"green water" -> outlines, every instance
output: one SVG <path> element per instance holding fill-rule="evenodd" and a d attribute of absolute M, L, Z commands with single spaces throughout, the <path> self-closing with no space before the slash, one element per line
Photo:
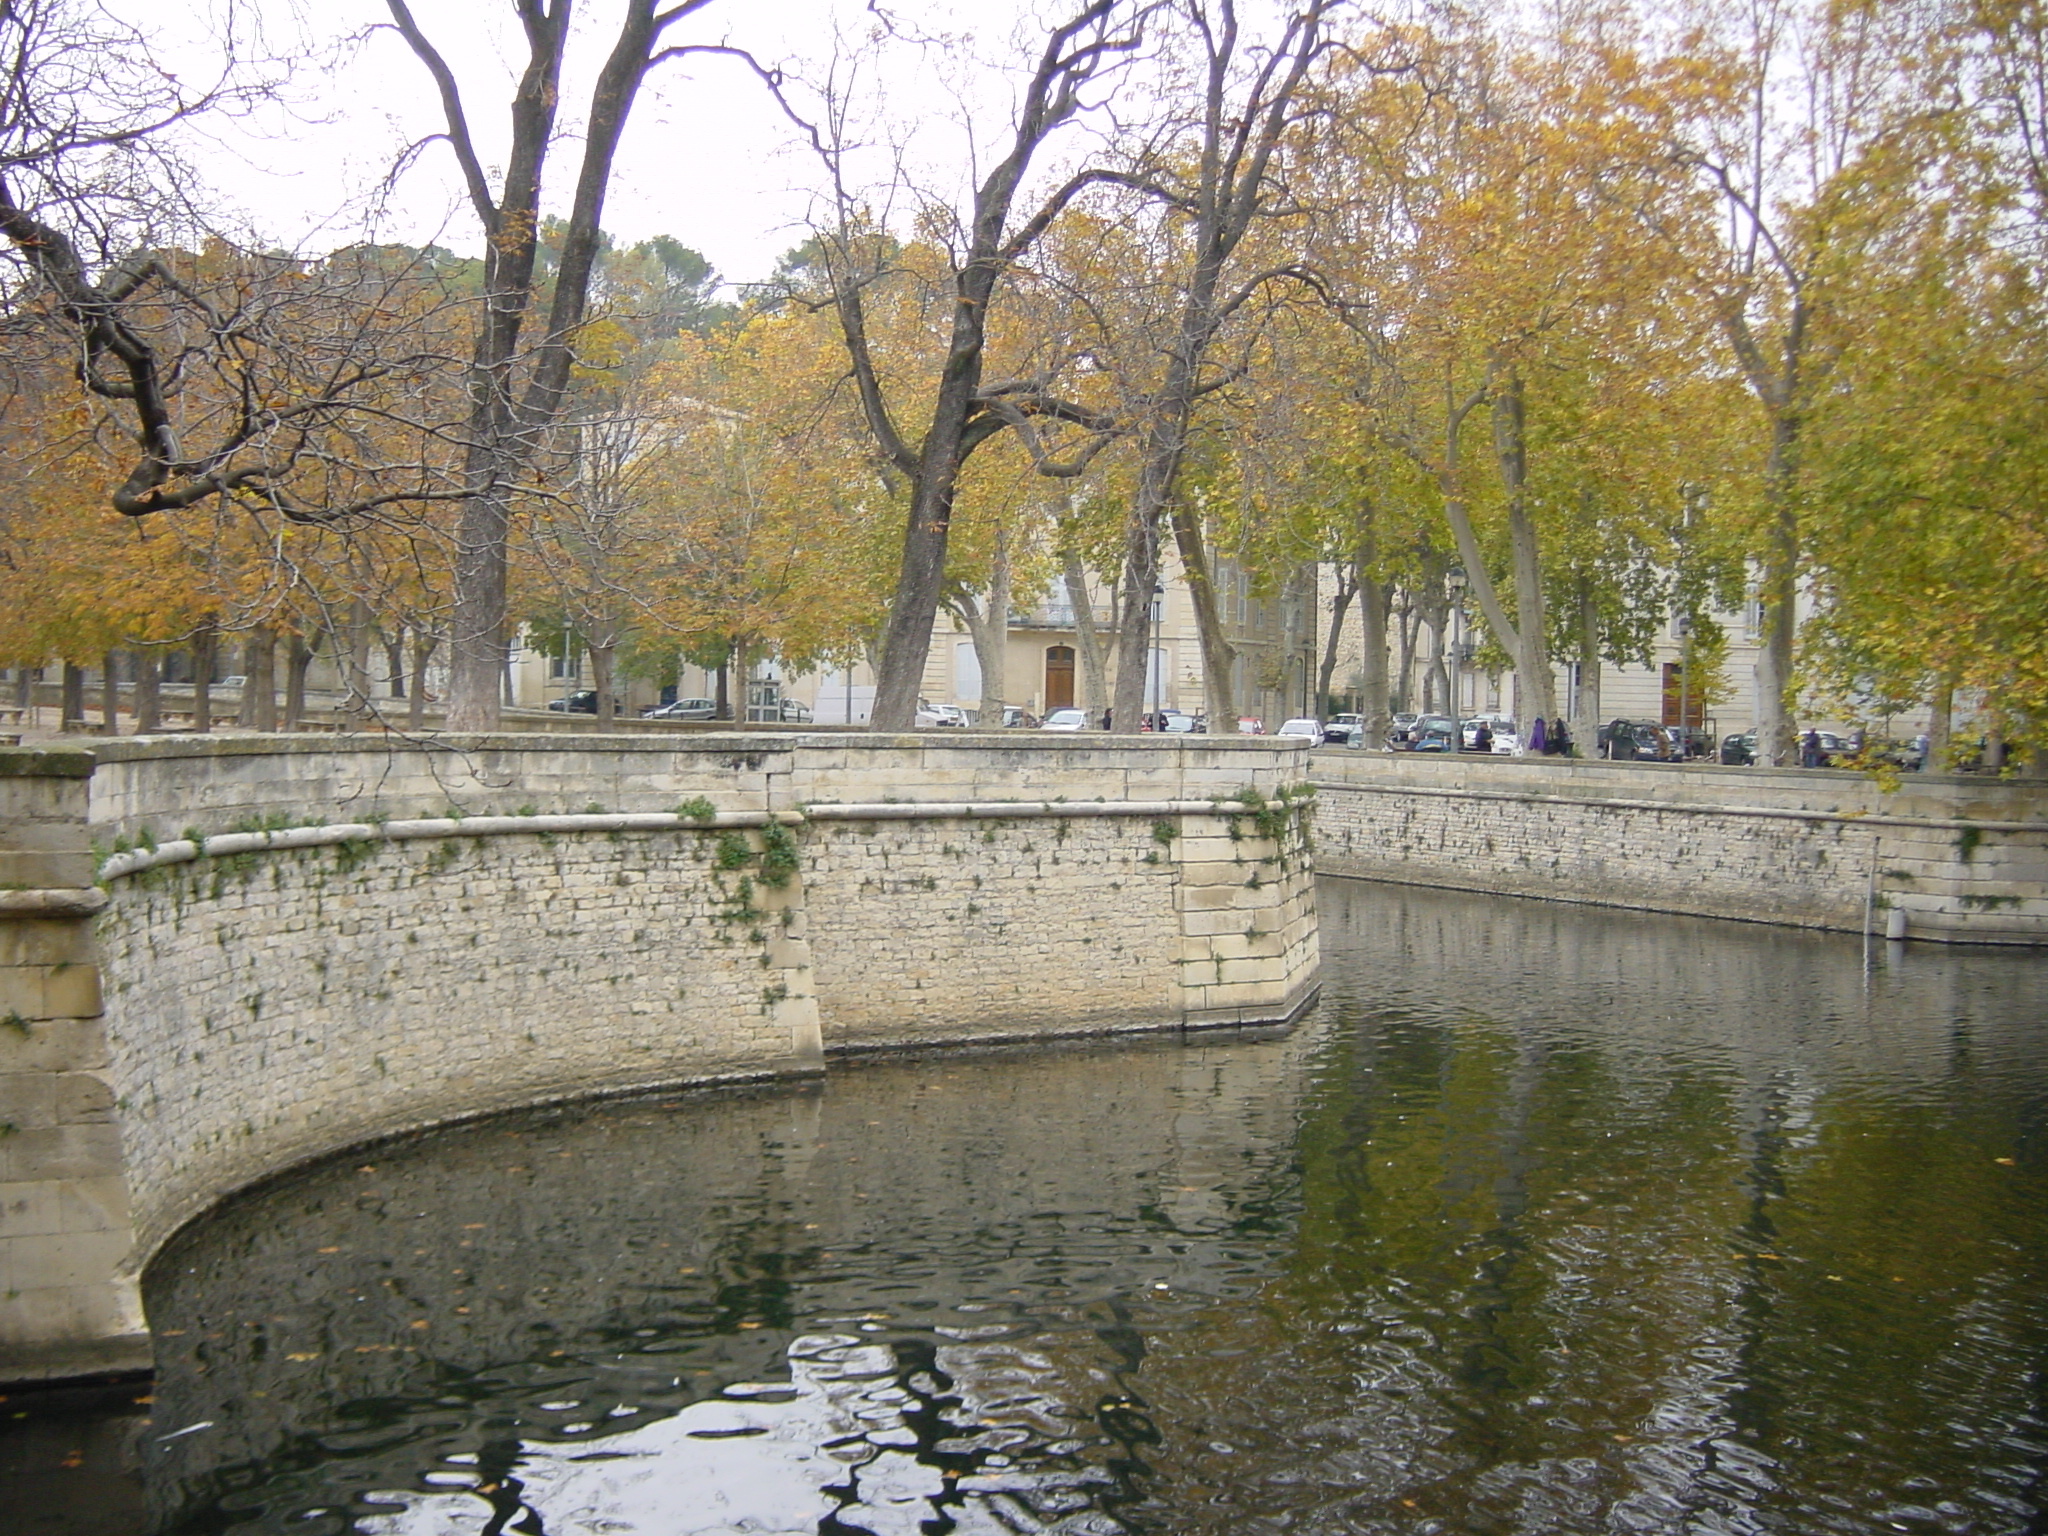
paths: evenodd
<path fill-rule="evenodd" d="M 331 1533 L 979 1533 L 2048 1531 L 2048 963 L 2020 953 L 1861 945 L 1856 939 L 1328 881 L 1322 891 L 1326 994 L 1295 1031 L 838 1065 L 823 1086 L 673 1097 L 511 1117 L 351 1155 L 245 1197 L 179 1238 L 147 1276 L 162 1372 L 147 1405 L 125 1397 L 68 1419 L 91 1452 L 70 1471 L 47 1465 L 71 1432 L 38 1410 L 0 1441 L 0 1470 L 44 1501 L 14 1505 L 25 1530 Z M 56 1525 L 66 1476 L 95 1478 L 105 1509 Z"/>

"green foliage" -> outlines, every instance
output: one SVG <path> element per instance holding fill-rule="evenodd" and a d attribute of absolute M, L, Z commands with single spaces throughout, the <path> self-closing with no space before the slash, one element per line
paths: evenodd
<path fill-rule="evenodd" d="M 714 803 L 706 797 L 700 795 L 683 801 L 676 806 L 675 814 L 685 819 L 706 822 L 713 820 L 717 814 L 717 809 Z"/>
<path fill-rule="evenodd" d="M 763 849 L 760 857 L 759 872 L 763 884 L 776 889 L 787 887 L 800 871 L 800 854 L 797 839 L 788 827 L 777 821 L 770 821 L 762 830 Z"/>
<path fill-rule="evenodd" d="M 746 868 L 753 860 L 754 854 L 745 836 L 738 831 L 728 831 L 720 836 L 715 844 L 714 863 L 718 869 L 729 871 Z"/>

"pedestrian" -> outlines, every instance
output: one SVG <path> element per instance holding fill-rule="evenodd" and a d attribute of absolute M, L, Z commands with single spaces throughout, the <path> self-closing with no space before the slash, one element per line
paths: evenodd
<path fill-rule="evenodd" d="M 1544 717 L 1535 717 L 1531 730 L 1528 751 L 1535 755 L 1546 755 L 1549 749 L 1547 729 Z"/>
<path fill-rule="evenodd" d="M 1108 733 L 1112 728 L 1112 710 L 1106 707 L 1102 716 L 1102 730 Z"/>
<path fill-rule="evenodd" d="M 1801 766 L 1807 768 L 1817 768 L 1824 765 L 1824 756 L 1819 735 L 1816 729 L 1810 728 L 1802 739 L 1801 750 Z"/>
<path fill-rule="evenodd" d="M 1554 755 L 1569 757 L 1573 755 L 1573 746 L 1566 720 L 1562 717 L 1555 717 L 1549 734 L 1550 752 Z"/>
<path fill-rule="evenodd" d="M 1473 752 L 1484 754 L 1491 754 L 1493 746 L 1493 737 L 1488 723 L 1483 719 L 1478 722 L 1474 735 Z"/>

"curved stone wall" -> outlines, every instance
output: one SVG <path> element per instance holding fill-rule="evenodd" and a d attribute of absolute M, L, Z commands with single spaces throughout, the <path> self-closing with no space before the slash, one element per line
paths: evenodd
<path fill-rule="evenodd" d="M 0 1208 L 95 1195 L 82 1232 L 0 1227 L 0 1264 L 24 1284 L 0 1304 L 0 1377 L 136 1327 L 131 1276 L 171 1232 L 229 1192 L 313 1157 L 390 1134 L 514 1106 L 670 1084 L 818 1072 L 830 1050 L 1286 1019 L 1313 995 L 1317 954 L 1301 748 L 1262 741 L 746 735 L 480 739 L 424 744 L 279 737 L 114 742 L 85 754 L 0 754 L 1 855 L 68 935 L 61 965 L 0 966 L 1 1007 L 46 1054 L 66 1027 L 79 1036 L 63 1063 L 24 1056 L 0 1093 L 30 1117 L 74 1116 L 0 1166 Z M 102 904 L 96 954 L 86 928 Z"/>

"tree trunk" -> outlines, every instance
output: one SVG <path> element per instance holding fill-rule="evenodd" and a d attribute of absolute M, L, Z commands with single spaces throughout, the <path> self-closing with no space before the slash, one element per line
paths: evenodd
<path fill-rule="evenodd" d="M 1348 566 L 1338 567 L 1337 584 L 1332 600 L 1330 619 L 1318 674 L 1319 690 L 1323 698 L 1330 698 L 1344 618 L 1359 587 L 1361 565 L 1355 561 Z"/>
<path fill-rule="evenodd" d="M 1358 586 L 1362 641 L 1361 732 L 1368 747 L 1383 747 L 1391 727 L 1388 628 L 1393 586 L 1371 579 L 1369 575 Z"/>
<path fill-rule="evenodd" d="M 437 642 L 431 632 L 415 627 L 411 633 L 411 688 L 408 698 L 408 729 L 417 735 L 424 730 L 428 690 L 426 686 L 427 669 Z"/>
<path fill-rule="evenodd" d="M 303 634 L 293 631 L 288 641 L 283 729 L 292 733 L 303 729 L 305 712 L 307 674 L 314 656 L 314 648 Z"/>
<path fill-rule="evenodd" d="M 269 733 L 277 731 L 278 721 L 275 660 L 277 644 L 276 632 L 266 626 L 251 631 L 246 672 L 245 695 L 254 698 L 253 729 Z"/>
<path fill-rule="evenodd" d="M 259 626 L 248 631 L 244 638 L 242 649 L 243 688 L 236 722 L 242 728 L 266 732 L 276 730 L 275 658 L 276 636 L 270 629 Z"/>
<path fill-rule="evenodd" d="M 372 648 L 372 618 L 367 603 L 360 598 L 350 602 L 346 626 L 345 644 L 338 648 L 344 660 L 344 694 L 343 711 L 352 730 L 364 730 L 372 714 L 370 663 Z M 494 673 L 491 686 L 495 694 L 497 681 Z"/>
<path fill-rule="evenodd" d="M 67 732 L 82 730 L 86 725 L 85 678 L 83 670 L 67 660 L 62 667 L 60 691 L 60 729 Z"/>
<path fill-rule="evenodd" d="M 161 654 L 153 647 L 145 645 L 136 649 L 135 705 L 135 730 L 138 735 L 153 735 L 161 728 Z"/>
<path fill-rule="evenodd" d="M 1581 756 L 1593 756 L 1597 742 L 1601 711 L 1600 683 L 1601 675 L 1600 624 L 1590 582 L 1582 581 L 1579 590 L 1578 633 L 1577 637 L 1579 676 L 1570 726 Z"/>
<path fill-rule="evenodd" d="M 1945 671 L 1937 674 L 1931 704 L 1927 747 L 1920 769 L 1923 774 L 1951 772 L 1953 723 L 1954 674 Z"/>
<path fill-rule="evenodd" d="M 1518 375 L 1493 399 L 1492 414 L 1496 456 L 1508 497 L 1510 541 L 1516 601 L 1516 643 L 1513 650 L 1516 678 L 1513 714 L 1526 741 L 1533 716 L 1551 717 L 1555 712 L 1555 688 L 1548 648 L 1539 540 L 1528 502 L 1524 388 Z"/>
<path fill-rule="evenodd" d="M 15 703 L 24 713 L 24 719 L 33 723 L 34 689 L 40 675 L 40 668 L 21 667 L 16 669 L 15 682 Z"/>
<path fill-rule="evenodd" d="M 1078 554 L 1070 546 L 1063 555 L 1065 589 L 1074 615 L 1081 679 L 1079 704 L 1091 722 L 1097 721 L 1109 698 L 1108 667 L 1095 621 L 1092 599 Z"/>
<path fill-rule="evenodd" d="M 405 626 L 399 625 L 393 633 L 380 632 L 386 660 L 388 696 L 394 699 L 407 698 L 407 679 L 405 665 Z"/>
<path fill-rule="evenodd" d="M 1412 711 L 1418 708 L 1415 680 L 1416 649 L 1421 625 L 1420 615 L 1412 595 L 1405 592 L 1399 615 L 1399 633 L 1400 655 L 1394 703 L 1400 711 Z"/>
<path fill-rule="evenodd" d="M 102 655 L 102 716 L 101 733 L 110 737 L 118 735 L 119 683 L 118 653 L 111 650 Z"/>
<path fill-rule="evenodd" d="M 1757 664 L 1759 706 L 1757 762 L 1781 766 L 1798 762 L 1796 721 L 1792 696 L 1799 534 L 1793 484 L 1796 472 L 1797 424 L 1789 412 L 1781 410 L 1774 415 L 1765 489 L 1768 526 L 1759 594 L 1762 604 L 1762 632 Z"/>
<path fill-rule="evenodd" d="M 733 642 L 728 641 L 726 651 L 720 656 L 715 673 L 715 718 L 722 721 L 729 721 L 733 719 L 731 691 L 731 675 Z"/>
<path fill-rule="evenodd" d="M 209 734 L 212 730 L 212 684 L 216 661 L 217 632 L 210 618 L 195 633 L 190 648 L 193 682 L 193 731 Z"/>
<path fill-rule="evenodd" d="M 1001 728 L 1003 721 L 1003 710 L 1008 701 L 1007 662 L 1013 579 L 1009 528 L 999 528 L 991 566 L 989 590 L 981 611 L 981 625 L 969 627 L 981 673 L 980 725 L 984 728 Z"/>
<path fill-rule="evenodd" d="M 596 694 L 597 710 L 594 719 L 594 729 L 602 734 L 613 731 L 616 717 L 616 702 L 613 695 L 614 677 L 615 645 L 587 641 L 586 645 L 591 663 L 593 688 Z"/>

